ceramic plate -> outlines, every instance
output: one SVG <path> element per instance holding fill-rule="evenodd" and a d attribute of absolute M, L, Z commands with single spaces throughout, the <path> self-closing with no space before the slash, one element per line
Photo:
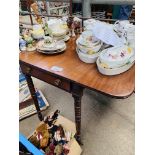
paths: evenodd
<path fill-rule="evenodd" d="M 65 47 L 61 49 L 54 51 L 44 51 L 37 49 L 37 51 L 41 53 L 50 55 L 64 52 L 66 49 L 66 44 Z"/>
<path fill-rule="evenodd" d="M 47 51 L 51 52 L 54 51 L 65 48 L 66 47 L 65 42 L 61 40 L 56 42 L 55 41 L 55 46 L 54 47 L 50 47 L 48 48 L 43 46 L 44 44 L 44 40 L 40 40 L 42 41 L 39 41 L 37 45 L 37 49 L 43 51 Z"/>
<path fill-rule="evenodd" d="M 67 35 L 63 35 L 65 36 L 57 37 L 53 37 L 57 40 L 61 40 L 65 41 L 65 42 L 69 40 L 71 38 Z"/>

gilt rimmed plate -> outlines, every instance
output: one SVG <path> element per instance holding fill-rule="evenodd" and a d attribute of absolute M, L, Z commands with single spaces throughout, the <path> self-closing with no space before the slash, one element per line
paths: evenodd
<path fill-rule="evenodd" d="M 42 40 L 38 42 L 37 46 L 37 50 L 45 51 L 49 51 L 50 52 L 60 50 L 65 48 L 66 46 L 65 42 L 61 40 L 59 41 L 57 41 L 53 44 L 56 46 L 51 47 L 53 46 L 49 47 L 45 47 L 44 44 L 44 40 Z"/>
<path fill-rule="evenodd" d="M 66 49 L 66 44 L 65 47 L 61 49 L 59 49 L 55 51 L 44 51 L 37 49 L 38 52 L 41 53 L 49 55 L 60 53 L 64 52 Z"/>

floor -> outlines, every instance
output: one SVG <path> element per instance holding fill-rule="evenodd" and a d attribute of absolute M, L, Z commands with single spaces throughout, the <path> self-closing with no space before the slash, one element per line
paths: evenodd
<path fill-rule="evenodd" d="M 83 151 L 82 155 L 134 155 L 135 143 L 134 135 L 135 131 L 135 124 L 134 120 L 135 112 L 135 94 L 131 95 L 128 99 L 113 99 L 86 89 L 83 96 L 82 101 L 82 141 L 84 145 L 82 147 Z M 73 121 L 74 121 L 74 107 L 73 100 L 72 96 L 68 93 L 34 78 L 34 82 L 38 89 L 42 91 L 51 106 L 47 110 L 42 113 L 47 116 L 51 111 L 58 109 L 61 111 L 61 115 Z M 33 116 L 21 121 L 19 128 L 20 132 L 27 136 L 33 131 L 39 122 L 37 115 L 33 115 Z"/>

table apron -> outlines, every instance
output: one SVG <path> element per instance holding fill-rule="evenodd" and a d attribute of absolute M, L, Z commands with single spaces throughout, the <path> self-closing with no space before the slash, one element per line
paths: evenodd
<path fill-rule="evenodd" d="M 55 76 L 47 73 L 39 69 L 33 67 L 26 64 L 20 63 L 20 65 L 21 69 L 24 74 L 29 75 L 41 80 L 50 84 L 54 86 L 64 90 L 70 93 L 71 91 L 71 82 L 60 77 Z"/>

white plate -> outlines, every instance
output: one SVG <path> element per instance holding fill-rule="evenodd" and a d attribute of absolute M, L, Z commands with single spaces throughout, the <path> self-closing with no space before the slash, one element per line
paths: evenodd
<path fill-rule="evenodd" d="M 66 35 L 64 39 L 62 40 L 66 42 L 67 41 L 71 38 L 70 37 L 69 35 Z"/>
<path fill-rule="evenodd" d="M 52 55 L 52 54 L 61 53 L 65 51 L 66 49 L 66 44 L 65 47 L 61 49 L 54 51 L 44 51 L 37 49 L 38 52 L 45 54 Z"/>
<path fill-rule="evenodd" d="M 63 49 L 65 46 L 66 48 L 66 46 L 65 42 L 61 40 L 56 42 L 54 47 L 50 47 L 48 48 L 43 46 L 44 44 L 44 40 L 40 40 L 42 41 L 39 41 L 37 45 L 37 49 L 43 51 L 49 51 L 50 52 L 55 51 L 61 49 Z"/>
<path fill-rule="evenodd" d="M 65 41 L 65 42 L 69 40 L 71 38 L 67 35 L 63 35 L 65 36 L 57 37 L 53 37 L 57 40 L 61 40 Z"/>
<path fill-rule="evenodd" d="M 104 75 L 117 75 L 122 73 L 128 70 L 134 65 L 134 61 L 131 63 L 125 64 L 125 65 L 118 68 L 106 69 L 108 68 L 101 67 L 99 57 L 98 58 L 96 62 L 97 63 L 97 67 L 100 73 Z"/>

